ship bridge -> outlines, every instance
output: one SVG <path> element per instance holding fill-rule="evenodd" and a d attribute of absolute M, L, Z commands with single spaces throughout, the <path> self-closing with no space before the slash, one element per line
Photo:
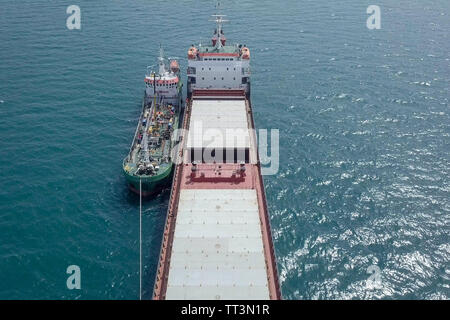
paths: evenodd
<path fill-rule="evenodd" d="M 188 78 L 188 97 L 191 97 L 193 91 L 205 89 L 210 90 L 223 90 L 225 89 L 230 90 L 235 89 L 240 90 L 244 89 L 247 95 L 250 93 L 250 51 L 245 45 L 239 44 L 234 44 L 230 45 L 226 43 L 226 39 L 223 31 L 222 24 L 228 21 L 223 19 L 224 15 L 214 15 L 214 20 L 217 25 L 210 43 L 206 45 L 202 44 L 191 46 L 188 51 L 188 66 L 187 70 Z"/>

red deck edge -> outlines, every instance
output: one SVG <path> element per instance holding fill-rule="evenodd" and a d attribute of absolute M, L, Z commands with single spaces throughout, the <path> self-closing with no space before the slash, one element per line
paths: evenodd
<path fill-rule="evenodd" d="M 153 300 L 164 300 L 166 295 L 171 253 L 176 223 L 176 216 L 178 209 L 178 202 L 180 193 L 181 175 L 182 175 L 183 163 L 176 165 L 172 184 L 172 188 L 169 201 L 168 214 L 167 212 L 165 227 L 160 252 L 160 256 L 155 280 L 153 296 Z M 187 101 L 185 108 L 185 111 L 182 128 L 186 130 L 189 128 L 189 121 L 191 109 L 191 101 Z M 182 157 L 183 148 L 181 148 L 180 157 Z M 182 136 L 182 143 L 184 146 L 184 137 Z"/>
<path fill-rule="evenodd" d="M 254 177 L 258 172 L 256 166 L 248 164 L 245 167 L 245 172 L 239 173 L 240 165 L 236 164 L 227 164 L 223 163 L 217 164 L 205 164 L 201 163 L 196 165 L 197 169 L 196 172 L 192 172 L 193 164 L 185 164 L 181 178 L 181 185 L 182 189 L 255 189 Z"/>
<path fill-rule="evenodd" d="M 237 53 L 219 53 L 215 52 L 217 53 L 199 53 L 200 58 L 201 57 L 210 56 L 222 56 L 233 57 L 237 57 L 240 55 Z"/>
<path fill-rule="evenodd" d="M 227 89 L 226 90 L 220 89 L 194 89 L 193 93 L 193 97 L 196 98 L 200 98 L 208 96 L 209 97 L 218 97 L 216 96 L 225 97 L 237 97 L 244 98 L 245 96 L 245 91 L 243 90 Z"/>
<path fill-rule="evenodd" d="M 181 183 L 185 166 L 180 164 L 175 167 L 172 190 L 170 196 L 168 212 L 166 220 L 163 239 L 160 252 L 160 257 L 155 281 L 153 297 L 154 300 L 162 300 L 166 298 L 166 294 L 170 264 L 170 260 L 175 229 Z M 282 299 L 277 269 L 276 260 L 267 206 L 264 186 L 261 174 L 261 169 L 259 163 L 259 155 L 257 165 L 247 164 L 257 168 L 256 181 L 255 187 L 257 191 L 259 212 L 261 223 L 262 235 L 264 250 L 270 299 L 275 300 Z M 191 109 L 191 101 L 186 106 L 183 124 L 183 129 L 188 129 Z M 251 125 L 254 129 L 254 122 L 252 112 L 249 112 Z M 246 100 L 248 109 L 251 111 L 250 101 Z"/>
<path fill-rule="evenodd" d="M 281 300 L 282 298 L 276 261 L 276 257 L 273 242 L 270 222 L 270 218 L 268 212 L 264 185 L 261 172 L 259 153 L 256 151 L 258 174 L 256 175 L 257 183 L 257 187 L 258 203 L 260 208 L 259 212 L 261 219 L 265 257 L 267 268 L 269 287 L 270 299 L 275 300 Z M 251 128 L 255 129 L 251 102 L 246 98 L 246 103 L 248 111 L 247 113 L 250 117 Z M 256 147 L 256 141 L 254 141 L 255 145 Z"/>

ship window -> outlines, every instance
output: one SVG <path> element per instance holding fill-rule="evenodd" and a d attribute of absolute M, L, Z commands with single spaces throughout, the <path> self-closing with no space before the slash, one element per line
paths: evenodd
<path fill-rule="evenodd" d="M 202 77 L 202 81 L 203 80 L 206 78 Z"/>
<path fill-rule="evenodd" d="M 214 80 L 216 80 L 216 77 L 214 77 Z"/>
<path fill-rule="evenodd" d="M 227 66 L 227 71 L 229 71 L 229 68 Z"/>
<path fill-rule="evenodd" d="M 236 80 L 235 76 L 233 79 L 234 80 Z"/>
<path fill-rule="evenodd" d="M 188 67 L 187 72 L 189 74 L 196 74 L 196 68 L 194 67 Z"/>
<path fill-rule="evenodd" d="M 224 77 L 222 77 L 222 80 L 224 80 Z"/>

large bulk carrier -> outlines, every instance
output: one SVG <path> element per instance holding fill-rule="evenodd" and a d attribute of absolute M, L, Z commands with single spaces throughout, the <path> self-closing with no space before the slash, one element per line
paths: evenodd
<path fill-rule="evenodd" d="M 211 44 L 192 46 L 188 51 L 188 95 L 183 126 L 179 148 L 179 161 L 175 168 L 173 182 L 154 288 L 153 299 L 281 299 L 281 295 L 264 188 L 254 131 L 254 124 L 250 99 L 250 50 L 244 45 L 228 45 L 222 29 L 223 15 L 213 15 L 217 25 Z"/>

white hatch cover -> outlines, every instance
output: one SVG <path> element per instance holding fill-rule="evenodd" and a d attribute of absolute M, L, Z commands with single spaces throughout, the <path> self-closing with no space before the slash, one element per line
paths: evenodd
<path fill-rule="evenodd" d="M 189 134 L 187 144 L 187 149 L 196 148 L 247 149 L 250 147 L 250 142 L 248 126 L 245 100 L 194 100 L 192 106 L 192 111 L 190 121 Z"/>
<path fill-rule="evenodd" d="M 269 293 L 261 230 L 256 191 L 252 189 L 181 189 L 170 264 L 166 295 L 166 299 L 269 299 Z"/>

